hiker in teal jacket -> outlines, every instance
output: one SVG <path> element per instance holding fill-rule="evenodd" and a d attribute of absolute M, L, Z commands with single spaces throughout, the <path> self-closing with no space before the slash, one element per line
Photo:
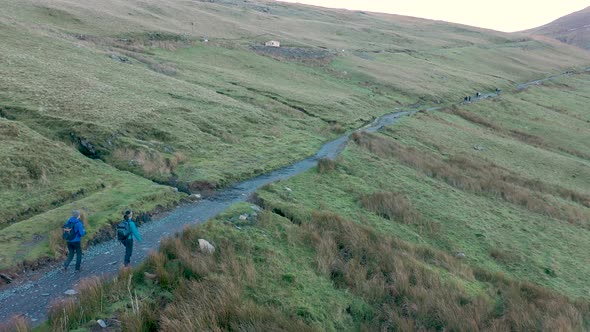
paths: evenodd
<path fill-rule="evenodd" d="M 124 266 L 130 266 L 130 259 L 132 254 L 133 248 L 133 238 L 134 238 L 141 243 L 142 239 L 132 218 L 133 214 L 131 210 L 126 210 L 124 216 L 124 221 L 129 223 L 129 227 L 130 231 L 129 237 L 126 239 L 121 241 L 125 248 Z"/>
<path fill-rule="evenodd" d="M 76 254 L 76 258 L 75 271 L 79 272 L 82 258 L 81 239 L 86 233 L 84 227 L 84 225 L 80 219 L 80 213 L 77 209 L 72 212 L 72 217 L 70 217 L 64 226 L 72 227 L 71 228 L 75 235 L 73 239 L 67 241 L 68 254 L 68 258 L 64 263 L 64 272 L 66 272 L 75 254 Z"/>

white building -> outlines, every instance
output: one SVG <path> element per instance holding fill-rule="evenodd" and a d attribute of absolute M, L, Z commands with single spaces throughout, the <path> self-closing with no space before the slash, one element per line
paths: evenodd
<path fill-rule="evenodd" d="M 270 47 L 280 47 L 280 42 L 275 40 L 272 40 L 267 42 L 266 41 L 265 46 Z"/>

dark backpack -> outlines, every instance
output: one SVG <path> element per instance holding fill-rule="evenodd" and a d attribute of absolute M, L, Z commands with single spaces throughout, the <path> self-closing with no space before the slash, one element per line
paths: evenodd
<path fill-rule="evenodd" d="M 67 241 L 71 241 L 75 239 L 76 238 L 75 223 L 73 223 L 69 221 L 67 221 L 62 228 L 62 238 Z"/>
<path fill-rule="evenodd" d="M 131 234 L 131 231 L 129 221 L 125 221 L 121 222 L 117 227 L 117 238 L 119 241 L 123 241 L 128 239 Z"/>

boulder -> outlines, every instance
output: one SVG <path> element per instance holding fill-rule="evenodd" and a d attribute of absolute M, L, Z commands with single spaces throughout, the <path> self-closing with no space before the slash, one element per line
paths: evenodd
<path fill-rule="evenodd" d="M 200 251 L 204 253 L 208 253 L 210 254 L 214 253 L 215 249 L 215 247 L 206 240 L 202 239 L 198 239 Z"/>
<path fill-rule="evenodd" d="M 100 319 L 98 320 L 97 321 L 98 325 L 102 328 L 106 328 L 107 326 L 105 322 L 103 321 L 105 320 Z"/>

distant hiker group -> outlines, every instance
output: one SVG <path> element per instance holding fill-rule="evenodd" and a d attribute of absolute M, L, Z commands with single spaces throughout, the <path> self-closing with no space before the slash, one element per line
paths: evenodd
<path fill-rule="evenodd" d="M 486 97 L 481 97 L 484 96 L 480 93 L 482 92 L 476 92 L 472 99 L 472 96 L 468 96 L 464 97 L 463 102 L 466 103 L 471 103 L 472 100 L 476 100 L 489 97 L 491 95 L 489 95 Z M 502 91 L 498 88 L 496 88 L 495 91 L 496 96 L 499 96 L 501 92 Z"/>
<path fill-rule="evenodd" d="M 81 219 L 81 214 L 79 210 L 74 210 L 71 216 L 62 227 L 63 238 L 66 242 L 68 251 L 68 257 L 64 263 L 63 268 L 64 272 L 67 272 L 69 266 L 75 255 L 76 256 L 75 271 L 79 272 L 81 268 L 82 255 L 81 240 L 86 234 L 84 224 Z M 124 266 L 129 266 L 133 248 L 134 238 L 138 241 L 143 241 L 133 220 L 132 221 L 133 214 L 131 210 L 126 210 L 123 216 L 123 220 L 118 225 L 116 231 L 117 240 L 122 243 L 125 248 L 124 261 Z"/>

